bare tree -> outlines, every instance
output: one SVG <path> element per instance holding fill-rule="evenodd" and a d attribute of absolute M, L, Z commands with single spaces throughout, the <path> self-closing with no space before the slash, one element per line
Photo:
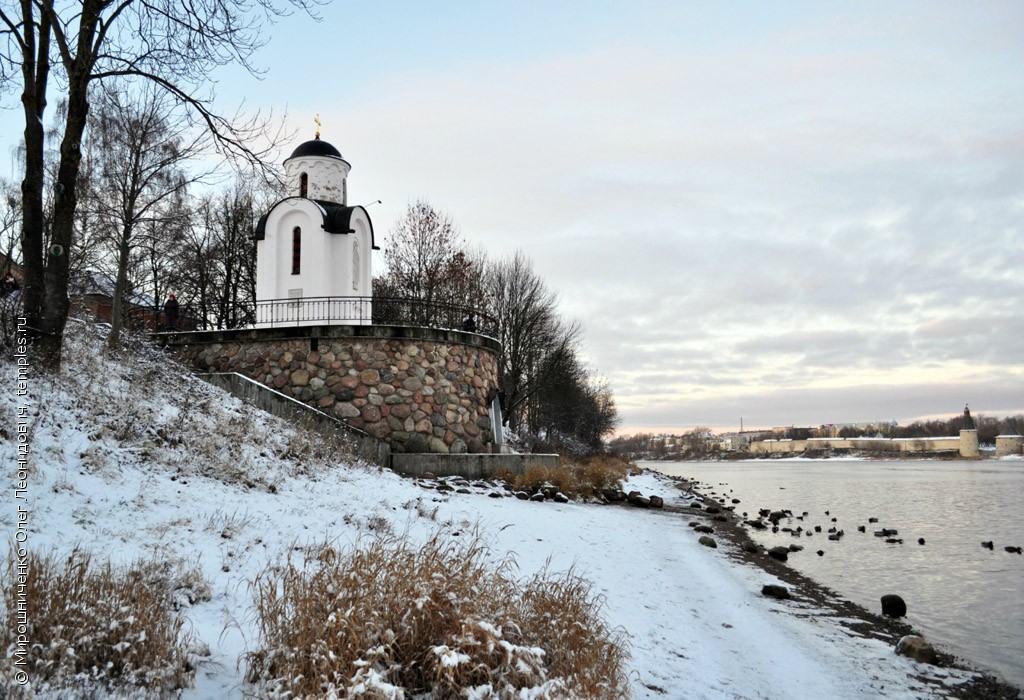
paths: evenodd
<path fill-rule="evenodd" d="M 149 87 L 135 97 L 113 85 L 103 85 L 96 102 L 98 107 L 90 114 L 87 150 L 92 159 L 93 175 L 84 209 L 91 208 L 95 224 L 104 229 L 116 263 L 111 329 L 108 338 L 108 348 L 118 348 L 125 315 L 126 294 L 129 290 L 129 267 L 143 262 L 133 256 L 143 237 L 148 238 L 147 253 L 149 271 L 160 272 L 158 252 L 165 248 L 164 229 L 173 230 L 176 220 L 183 216 L 184 202 L 188 187 L 210 173 L 185 170 L 185 164 L 205 148 L 205 132 L 192 133 L 186 120 L 176 113 L 166 94 Z"/>
<path fill-rule="evenodd" d="M 153 303 L 152 310 L 153 318 L 159 322 L 162 307 L 161 302 L 174 287 L 174 275 L 190 220 L 190 213 L 186 198 L 181 201 L 181 209 L 172 216 L 154 219 L 142 222 L 138 244 L 134 251 L 130 261 L 131 272 L 129 278 L 133 280 L 133 288 L 149 297 Z M 143 299 L 138 295 L 135 301 L 140 303 Z"/>
<path fill-rule="evenodd" d="M 611 440 L 609 444 L 609 450 L 612 454 L 620 456 L 630 460 L 641 459 L 652 450 L 652 443 L 654 436 L 648 433 L 636 433 L 631 435 L 621 435 Z"/>
<path fill-rule="evenodd" d="M 592 378 L 573 347 L 562 346 L 545 356 L 537 381 L 538 389 L 531 395 L 527 419 L 529 432 L 547 448 L 579 454 L 588 454 L 603 450 L 603 437 L 612 431 L 619 421 L 613 397 L 607 381 Z"/>
<path fill-rule="evenodd" d="M 500 385 L 504 394 L 504 421 L 515 431 L 524 425 L 531 398 L 543 385 L 541 379 L 546 358 L 568 352 L 578 340 L 581 330 L 577 323 L 564 324 L 557 314 L 557 297 L 534 272 L 531 261 L 520 250 L 510 258 L 489 264 L 484 279 L 488 310 L 498 321 L 503 352 L 500 367 Z"/>
<path fill-rule="evenodd" d="M 192 220 L 183 237 L 172 279 L 186 305 L 186 313 L 217 328 L 233 328 L 252 322 L 251 313 L 255 295 L 255 242 L 252 237 L 254 226 L 262 211 L 266 210 L 274 193 L 270 189 L 256 187 L 252 182 L 240 178 L 219 193 L 209 193 L 200 199 L 192 215 Z"/>
<path fill-rule="evenodd" d="M 219 149 L 260 166 L 272 143 L 264 150 L 253 149 L 251 137 L 267 132 L 265 121 L 227 118 L 211 109 L 212 94 L 200 95 L 201 88 L 210 85 L 210 70 L 231 62 L 253 70 L 251 56 L 267 39 L 262 26 L 289 8 L 311 9 L 316 0 L 282 0 L 284 10 L 273 0 L 83 0 L 57 7 L 52 0 L 21 0 L 16 7 L 0 7 L 0 80 L 6 86 L 13 83 L 20 94 L 24 116 L 25 177 L 22 183 L 23 216 L 22 247 L 26 276 L 25 308 L 36 335 L 31 349 L 37 367 L 54 370 L 60 367 L 62 338 L 68 310 L 69 251 L 72 243 L 78 195 L 77 189 L 92 83 L 121 76 L 151 82 L 189 108 L 192 118 L 212 132 Z M 44 251 L 44 121 L 51 75 L 67 104 L 56 178 L 52 232 L 48 247 Z"/>
<path fill-rule="evenodd" d="M 679 441 L 683 451 L 683 456 L 688 459 L 698 459 L 706 457 L 715 451 L 715 435 L 708 427 L 695 427 L 682 435 Z"/>
<path fill-rule="evenodd" d="M 384 252 L 385 271 L 378 279 L 375 285 L 379 295 L 414 299 L 427 302 L 454 304 L 473 307 L 481 302 L 482 255 L 469 253 L 457 226 L 451 216 L 444 211 L 436 209 L 424 200 L 408 205 L 405 215 L 391 230 Z"/>

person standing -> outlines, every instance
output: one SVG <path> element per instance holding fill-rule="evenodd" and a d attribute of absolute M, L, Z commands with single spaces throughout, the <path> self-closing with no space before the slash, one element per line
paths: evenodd
<path fill-rule="evenodd" d="M 20 285 L 15 278 L 12 273 L 8 272 L 5 276 L 1 287 L 0 288 L 0 297 L 7 297 L 20 289 Z"/>
<path fill-rule="evenodd" d="M 166 330 L 177 330 L 179 314 L 179 304 L 173 292 L 169 296 L 163 307 L 165 324 Z"/>

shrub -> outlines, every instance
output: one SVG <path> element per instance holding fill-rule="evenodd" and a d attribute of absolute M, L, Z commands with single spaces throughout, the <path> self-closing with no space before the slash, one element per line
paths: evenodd
<path fill-rule="evenodd" d="M 167 570 L 163 565 L 140 563 L 124 568 L 94 563 L 90 554 L 76 548 L 63 560 L 53 554 L 43 556 L 30 552 L 23 570 L 25 611 L 29 626 L 26 665 L 14 667 L 18 625 L 18 562 L 12 551 L 3 574 L 3 594 L 5 623 L 2 639 L 7 653 L 2 662 L 5 690 L 15 695 L 14 670 L 26 671 L 31 689 L 93 689 L 134 689 L 159 694 L 188 686 L 194 675 L 187 653 L 188 636 L 182 633 L 182 620 L 168 604 L 172 595 L 158 572 Z"/>
<path fill-rule="evenodd" d="M 500 699 L 526 697 L 569 698 L 619 698 L 629 696 L 624 667 L 626 654 L 622 633 L 608 629 L 600 616 L 603 601 L 592 596 L 589 585 L 571 571 L 560 576 L 544 571 L 523 583 L 510 578 L 511 560 L 490 565 L 486 548 L 476 536 L 464 544 L 436 535 L 421 547 L 395 536 L 382 536 L 341 553 L 326 544 L 309 553 L 300 565 L 290 559 L 281 567 L 269 567 L 254 581 L 256 618 L 263 648 L 246 655 L 248 681 L 259 685 L 259 692 L 278 697 L 320 697 L 332 695 L 384 698 L 429 692 L 436 698 L 463 696 Z"/>

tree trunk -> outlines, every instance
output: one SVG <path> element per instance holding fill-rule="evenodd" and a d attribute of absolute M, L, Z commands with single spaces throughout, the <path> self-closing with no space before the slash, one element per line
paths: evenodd
<path fill-rule="evenodd" d="M 120 237 L 118 248 L 118 265 L 112 304 L 111 330 L 108 336 L 107 346 L 109 350 L 115 350 L 119 347 L 121 330 L 123 326 L 124 310 L 124 300 L 127 284 L 127 271 L 129 260 L 130 248 L 129 243 L 131 236 L 130 226 L 125 224 Z"/>
<path fill-rule="evenodd" d="M 55 372 L 60 369 L 63 334 L 69 310 L 69 300 L 67 292 L 70 266 L 69 255 L 73 237 L 75 210 L 77 203 L 76 186 L 81 158 L 81 139 L 84 132 L 88 107 L 86 92 L 87 76 L 74 76 L 69 91 L 68 110 L 64 136 L 60 150 L 60 161 L 55 189 L 53 224 L 50 247 L 46 252 L 46 263 L 44 273 L 44 300 L 40 316 L 40 336 L 33 347 L 34 358 L 40 367 Z"/>
<path fill-rule="evenodd" d="M 31 349 L 35 366 L 54 373 L 60 369 L 63 334 L 69 309 L 68 284 L 70 266 L 69 257 L 73 236 L 77 201 L 76 189 L 81 161 L 81 142 L 85 129 L 88 110 L 88 89 L 95 57 L 92 44 L 98 19 L 99 9 L 96 2 L 83 2 L 79 20 L 77 55 L 74 59 L 64 61 L 67 74 L 67 112 L 64 135 L 60 147 L 60 159 L 55 186 L 54 208 L 50 247 L 45 252 L 43 279 L 43 300 L 39 317 L 39 336 Z"/>
<path fill-rule="evenodd" d="M 25 177 L 22 183 L 22 225 L 21 240 L 24 269 L 24 280 L 22 296 L 30 334 L 33 339 L 38 337 L 40 326 L 40 315 L 44 300 L 44 267 L 43 252 L 44 230 L 43 198 L 44 178 L 44 132 L 43 120 L 46 104 L 46 91 L 49 74 L 49 62 L 50 26 L 45 17 L 36 25 L 34 21 L 32 3 L 28 0 L 22 0 L 22 13 L 25 26 L 22 69 L 24 84 L 22 101 L 25 118 Z"/>

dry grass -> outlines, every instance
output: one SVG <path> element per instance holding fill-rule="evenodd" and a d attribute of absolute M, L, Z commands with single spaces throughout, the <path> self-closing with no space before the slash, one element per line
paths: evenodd
<path fill-rule="evenodd" d="M 188 635 L 182 633 L 182 618 L 172 610 L 175 594 L 169 582 L 176 570 L 163 563 L 140 563 L 124 568 L 93 561 L 90 554 L 75 548 L 66 558 L 28 553 L 24 592 L 29 625 L 26 664 L 17 668 L 26 671 L 32 689 L 64 689 L 71 694 L 94 693 L 101 689 L 158 695 L 188 686 L 195 675 L 187 654 Z M 11 552 L 3 576 L 3 590 L 5 625 L 2 637 L 6 650 L 17 642 L 17 560 Z M 25 694 L 28 690 L 13 684 L 14 652 L 4 655 L 2 675 L 8 692 Z"/>
<path fill-rule="evenodd" d="M 548 468 L 537 466 L 531 466 L 522 474 L 504 474 L 504 478 L 514 489 L 534 493 L 547 489 L 555 489 L 570 498 L 590 499 L 595 497 L 604 489 L 618 487 L 629 472 L 632 465 L 615 457 L 601 456 L 583 460 L 574 460 L 566 459 L 559 468 Z"/>
<path fill-rule="evenodd" d="M 325 545 L 298 564 L 289 559 L 282 567 L 267 568 L 255 582 L 255 612 L 263 649 L 246 655 L 248 681 L 257 684 L 257 694 L 275 697 L 323 697 L 333 694 L 350 697 L 386 698 L 429 692 L 433 698 L 628 698 L 623 634 L 608 628 L 601 618 L 602 601 L 591 594 L 590 586 L 572 572 L 557 576 L 545 571 L 524 582 L 512 579 L 510 560 L 492 566 L 478 536 L 464 543 L 435 536 L 421 547 L 399 537 L 383 536 L 344 552 Z"/>
<path fill-rule="evenodd" d="M 168 354 L 153 347 L 146 338 L 130 332 L 124 333 L 122 347 L 112 354 L 104 348 L 106 329 L 102 325 L 71 321 L 65 332 L 65 360 L 57 390 L 48 392 L 66 410 L 94 428 L 82 450 L 84 467 L 94 472 L 120 468 L 110 457 L 110 445 L 133 448 L 145 456 L 147 465 L 155 469 L 172 469 L 181 477 L 203 477 L 258 490 L 274 492 L 286 477 L 320 475 L 342 464 L 356 464 L 349 439 L 343 433 L 318 430 L 311 424 L 298 426 L 267 415 L 195 377 Z M 254 420 L 267 425 L 267 430 L 253 431 Z"/>

